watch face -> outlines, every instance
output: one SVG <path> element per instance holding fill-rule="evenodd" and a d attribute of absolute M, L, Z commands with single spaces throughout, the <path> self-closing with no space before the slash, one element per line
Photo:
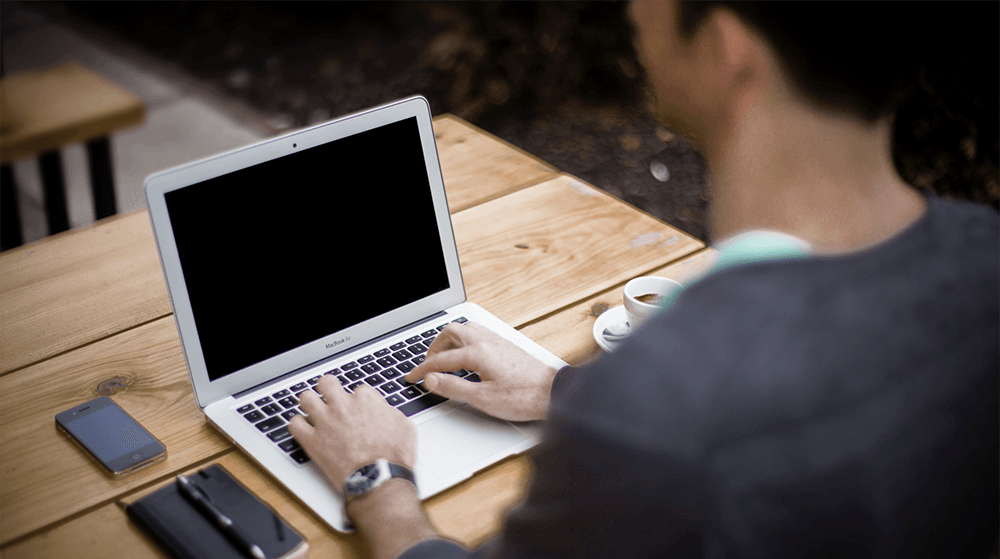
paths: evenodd
<path fill-rule="evenodd" d="M 368 480 L 372 481 L 376 480 L 379 476 L 380 472 L 377 464 L 371 464 L 361 468 L 358 472 L 362 476 Z"/>
<path fill-rule="evenodd" d="M 365 466 L 359 469 L 346 480 L 345 487 L 345 493 L 349 495 L 357 495 L 365 493 L 370 490 L 375 486 L 375 482 L 380 479 L 382 473 L 377 463 Z"/>

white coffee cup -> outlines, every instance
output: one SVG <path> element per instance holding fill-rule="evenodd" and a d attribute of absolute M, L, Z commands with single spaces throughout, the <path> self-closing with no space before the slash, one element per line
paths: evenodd
<path fill-rule="evenodd" d="M 667 296 L 679 289 L 683 289 L 683 285 L 671 279 L 657 276 L 643 276 L 631 280 L 625 285 L 623 302 L 629 324 L 633 331 L 643 323 L 662 309 L 662 300 L 658 301 L 644 302 L 636 299 L 645 295 L 654 295 L 662 298 Z"/>

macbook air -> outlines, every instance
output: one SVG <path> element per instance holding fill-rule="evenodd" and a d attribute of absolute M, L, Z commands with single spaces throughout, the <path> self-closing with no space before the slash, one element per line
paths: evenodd
<path fill-rule="evenodd" d="M 196 401 L 211 423 L 337 531 L 352 530 L 341 497 L 286 429 L 289 419 L 300 412 L 298 395 L 314 388 L 323 375 L 333 375 L 349 392 L 364 382 L 380 391 L 386 401 L 412 420 L 418 428 L 418 458 L 415 471 L 420 498 L 432 496 L 506 457 L 527 450 L 539 441 L 536 424 L 516 424 L 491 418 L 462 403 L 447 400 L 403 380 L 406 373 L 421 362 L 435 336 L 451 322 L 475 322 L 500 334 L 553 368 L 565 363 L 479 306 L 467 301 L 427 101 L 415 96 L 151 175 L 145 183 L 149 212 Z M 475 371 L 453 371 L 469 382 L 479 382 Z"/>

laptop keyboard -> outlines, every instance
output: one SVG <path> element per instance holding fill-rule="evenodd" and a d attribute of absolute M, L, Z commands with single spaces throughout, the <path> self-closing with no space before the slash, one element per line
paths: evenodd
<path fill-rule="evenodd" d="M 439 332 L 445 328 L 446 323 L 374 351 L 325 373 L 336 377 L 347 392 L 351 392 L 364 383 L 376 388 L 389 404 L 397 408 L 408 417 L 446 401 L 444 397 L 429 392 L 420 384 L 411 384 L 404 380 L 404 375 L 424 361 L 424 356 L 430 344 Z M 288 430 L 288 423 L 293 416 L 303 414 L 299 406 L 299 396 L 303 391 L 311 389 L 317 392 L 316 386 L 322 374 L 283 388 L 275 387 L 273 393 L 237 408 L 237 412 L 264 434 L 293 460 L 301 465 L 310 459 Z M 477 383 L 480 379 L 477 374 L 460 369 L 452 374 Z M 459 317 L 452 322 L 465 323 L 469 321 L 464 317 Z"/>

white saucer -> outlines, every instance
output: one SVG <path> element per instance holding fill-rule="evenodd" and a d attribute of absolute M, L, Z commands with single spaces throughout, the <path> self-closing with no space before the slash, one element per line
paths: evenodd
<path fill-rule="evenodd" d="M 593 326 L 593 336 L 596 342 L 604 351 L 609 352 L 613 351 L 621 342 L 608 340 L 604 338 L 603 333 L 609 326 L 615 326 L 619 329 L 623 328 L 627 323 L 627 315 L 624 306 L 620 305 L 602 313 L 597 319 Z"/>

